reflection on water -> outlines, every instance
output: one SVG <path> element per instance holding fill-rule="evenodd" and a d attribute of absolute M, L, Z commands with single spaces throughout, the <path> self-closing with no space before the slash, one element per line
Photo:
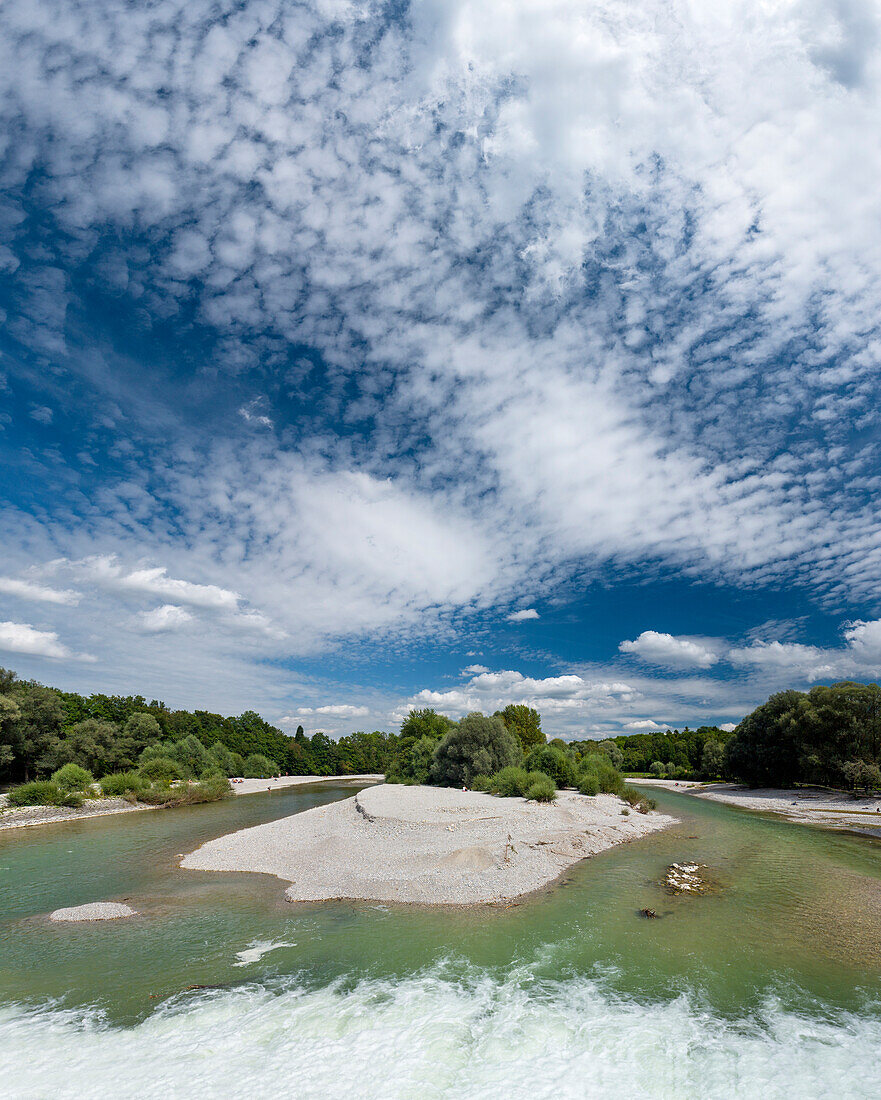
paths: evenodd
<path fill-rule="evenodd" d="M 266 1085 L 273 1080 L 278 1049 L 305 1072 L 303 1058 L 321 1048 L 348 1059 L 335 1078 L 338 1084 L 388 1045 L 411 1087 L 395 1092 L 385 1066 L 357 1095 L 461 1095 L 520 1094 L 504 1059 L 553 1073 L 542 1052 L 555 1043 L 570 1061 L 606 1074 L 609 1090 L 644 1095 L 750 1095 L 747 1075 L 770 1080 L 774 1058 L 793 1073 L 815 1072 L 841 1095 L 867 1095 L 859 1081 L 834 1079 L 878 1050 L 877 995 L 881 986 L 881 845 L 872 839 L 798 826 L 667 791 L 656 794 L 662 809 L 681 818 L 681 825 L 582 862 L 562 883 L 511 908 L 442 911 L 347 903 L 294 906 L 283 901 L 283 884 L 267 876 L 185 872 L 176 867 L 176 856 L 222 833 L 350 794 L 350 788 L 314 788 L 217 804 L 0 835 L 0 1016 L 0 1062 L 43 1029 L 67 1059 L 85 1058 L 94 1081 L 119 1058 L 138 1060 L 143 1044 L 206 1044 L 243 1016 L 268 1045 L 258 1065 L 231 1039 L 226 1055 Z M 128 922 L 52 927 L 43 917 L 51 908 L 107 898 L 126 900 L 142 915 Z M 659 884 L 673 862 L 706 864 L 719 889 L 705 896 L 669 896 Z M 105 1023 L 95 1031 L 81 1030 L 82 1006 L 95 1006 Z M 556 1095 L 580 1095 L 567 1076 L 558 1080 Z M 301 1095 L 320 1095 L 321 1066 Z M 653 1065 L 657 1087 L 650 1089 L 639 1075 Z M 800 1096 L 820 1095 L 802 1075 Z M 676 1076 L 668 1065 L 673 1050 L 683 1060 Z M 465 1065 L 472 1066 L 474 1089 L 464 1089 Z M 212 1095 L 211 1067 L 205 1067 L 205 1095 Z M 639 919 L 644 908 L 655 909 L 660 920 Z M 621 1058 L 636 1076 L 626 1086 Z"/>

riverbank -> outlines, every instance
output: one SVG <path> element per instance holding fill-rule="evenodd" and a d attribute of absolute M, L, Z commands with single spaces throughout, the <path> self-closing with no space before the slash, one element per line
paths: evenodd
<path fill-rule="evenodd" d="M 881 828 L 881 797 L 855 798 L 848 794 L 819 788 L 781 789 L 752 789 L 732 783 L 708 783 L 652 779 L 635 780 L 639 785 L 658 787 L 695 796 L 748 810 L 772 813 L 798 823 L 811 824 L 833 829 L 848 829 L 874 827 Z"/>
<path fill-rule="evenodd" d="M 289 901 L 359 900 L 437 905 L 471 905 L 506 902 L 546 886 L 579 860 L 673 824 L 676 819 L 657 813 L 639 814 L 613 795 L 585 796 L 564 790 L 553 805 L 446 788 L 384 785 L 361 790 L 355 797 L 214 839 L 183 858 L 181 867 L 193 870 L 261 872 L 291 883 L 285 894 Z"/>
<path fill-rule="evenodd" d="M 73 808 L 50 806 L 32 806 L 7 808 L 5 795 L 0 795 L 0 830 L 46 825 L 140 811 L 154 810 L 160 807 L 137 803 L 131 803 L 123 798 L 106 798 L 86 800 L 81 807 Z M 384 782 L 384 775 L 370 774 L 365 775 L 331 776 L 286 776 L 273 779 L 239 779 L 230 782 L 235 796 L 259 793 L 265 793 L 292 787 L 319 783 L 364 782 Z"/>

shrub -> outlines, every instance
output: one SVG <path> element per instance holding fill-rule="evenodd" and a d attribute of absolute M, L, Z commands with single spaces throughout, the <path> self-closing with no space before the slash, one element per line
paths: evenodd
<path fill-rule="evenodd" d="M 278 766 L 271 760 L 265 756 L 260 754 L 252 754 L 245 758 L 244 763 L 243 776 L 246 778 L 270 778 L 278 773 Z"/>
<path fill-rule="evenodd" d="M 232 789 L 225 776 L 173 787 L 163 784 L 156 784 L 138 793 L 138 801 L 157 806 L 179 806 L 196 804 L 220 800 L 232 794 Z"/>
<path fill-rule="evenodd" d="M 509 766 L 502 769 L 490 778 L 489 791 L 502 797 L 513 797 L 522 796 L 526 791 L 527 773 L 523 768 L 515 766 Z"/>
<path fill-rule="evenodd" d="M 624 783 L 619 793 L 619 796 L 640 812 L 644 814 L 656 808 L 657 804 L 655 800 L 644 795 L 633 787 Z"/>
<path fill-rule="evenodd" d="M 10 791 L 7 798 L 8 805 L 15 807 L 44 805 L 51 806 L 60 805 L 64 794 L 61 789 L 55 782 L 43 780 L 26 783 Z"/>
<path fill-rule="evenodd" d="M 167 782 L 171 780 L 183 778 L 183 770 L 180 764 L 171 758 L 159 756 L 151 756 L 144 759 L 138 769 L 141 776 L 148 781 L 154 781 Z"/>
<path fill-rule="evenodd" d="M 434 750 L 430 777 L 441 786 L 467 786 L 475 775 L 491 775 L 506 767 L 519 764 L 522 755 L 517 738 L 506 728 L 500 717 L 488 717 L 478 713 L 471 713 L 461 720 L 458 726 L 447 733 Z"/>
<path fill-rule="evenodd" d="M 534 771 L 530 776 L 531 781 L 525 792 L 525 799 L 540 802 L 551 802 L 557 799 L 557 791 L 554 781 L 548 776 Z"/>
<path fill-rule="evenodd" d="M 52 774 L 51 781 L 64 791 L 71 792 L 86 791 L 94 781 L 92 774 L 85 769 L 74 763 L 67 763 Z"/>
<path fill-rule="evenodd" d="M 483 775 L 477 775 L 472 779 L 470 789 L 479 792 L 489 792 L 491 789 L 492 781 L 490 777 Z"/>
<path fill-rule="evenodd" d="M 598 776 L 593 772 L 585 772 L 580 775 L 578 785 L 578 789 L 581 794 L 589 796 L 595 796 L 600 793 L 600 784 Z"/>
<path fill-rule="evenodd" d="M 553 745 L 548 744 L 536 747 L 529 753 L 524 762 L 524 766 L 531 771 L 539 771 L 552 778 L 558 787 L 564 787 L 574 785 L 574 769 L 572 761 L 564 751 Z"/>
<path fill-rule="evenodd" d="M 580 779 L 589 774 L 596 775 L 599 792 L 618 794 L 624 785 L 623 777 L 611 763 L 608 757 L 603 753 L 590 754 L 582 759 L 579 772 L 579 790 L 580 788 Z"/>
<path fill-rule="evenodd" d="M 80 808 L 84 802 L 84 797 L 82 793 L 75 791 L 62 792 L 59 805 L 70 808 Z"/>
<path fill-rule="evenodd" d="M 148 785 L 148 781 L 140 772 L 131 770 L 123 772 L 117 772 L 101 778 L 99 782 L 102 794 L 107 797 L 120 797 L 130 792 L 137 794 Z"/>

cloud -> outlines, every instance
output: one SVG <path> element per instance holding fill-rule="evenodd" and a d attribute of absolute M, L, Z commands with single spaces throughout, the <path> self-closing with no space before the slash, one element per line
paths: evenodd
<path fill-rule="evenodd" d="M 526 621 L 539 619 L 539 614 L 537 610 L 533 608 L 529 608 L 516 611 L 506 616 L 507 621 L 517 623 Z"/>
<path fill-rule="evenodd" d="M 637 720 L 624 723 L 624 729 L 633 731 L 634 733 L 647 732 L 659 732 L 668 727 L 659 724 L 650 719 Z"/>
<path fill-rule="evenodd" d="M 169 604 L 155 607 L 152 611 L 142 612 L 139 617 L 144 629 L 153 633 L 157 633 L 176 629 L 192 621 L 193 615 L 180 606 Z"/>
<path fill-rule="evenodd" d="M 135 571 L 119 578 L 118 584 L 122 588 L 155 595 L 170 597 L 193 606 L 217 609 L 237 609 L 241 597 L 236 593 L 222 588 L 216 585 L 203 585 L 166 576 L 167 570 L 163 567 L 155 567 Z"/>
<path fill-rule="evenodd" d="M 619 652 L 626 654 L 632 654 L 649 663 L 670 667 L 690 667 L 706 669 L 712 667 L 719 659 L 717 652 L 707 640 L 698 640 L 649 630 L 643 632 L 634 640 L 624 640 L 619 645 Z"/>
<path fill-rule="evenodd" d="M 462 671 L 462 676 L 472 676 L 489 672 L 491 670 L 487 667 L 482 665 L 475 664 L 475 665 L 466 666 Z"/>
<path fill-rule="evenodd" d="M 56 632 L 39 630 L 28 624 L 6 621 L 0 623 L 0 649 L 12 652 L 57 659 L 70 658 L 74 656 L 68 648 L 60 642 Z"/>
<path fill-rule="evenodd" d="M 76 605 L 81 597 L 81 593 L 71 590 L 59 590 L 40 583 L 17 578 L 5 577 L 0 577 L 0 592 L 22 599 L 65 605 Z"/>
<path fill-rule="evenodd" d="M 728 722 L 726 723 L 722 723 L 719 728 L 727 732 L 733 732 L 736 727 L 736 723 Z"/>

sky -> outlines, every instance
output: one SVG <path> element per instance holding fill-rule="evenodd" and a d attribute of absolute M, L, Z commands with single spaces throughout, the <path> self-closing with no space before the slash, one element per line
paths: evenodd
<path fill-rule="evenodd" d="M 433 706 L 453 716 L 522 702 L 539 708 L 547 733 L 574 738 L 737 721 L 773 691 L 881 674 L 881 530 L 878 407 L 881 373 L 881 8 L 868 0 L 388 0 L 4 0 L 0 19 L 0 664 L 55 687 L 129 694 L 231 714 L 254 708 L 286 730 L 394 729 L 411 706 Z"/>

